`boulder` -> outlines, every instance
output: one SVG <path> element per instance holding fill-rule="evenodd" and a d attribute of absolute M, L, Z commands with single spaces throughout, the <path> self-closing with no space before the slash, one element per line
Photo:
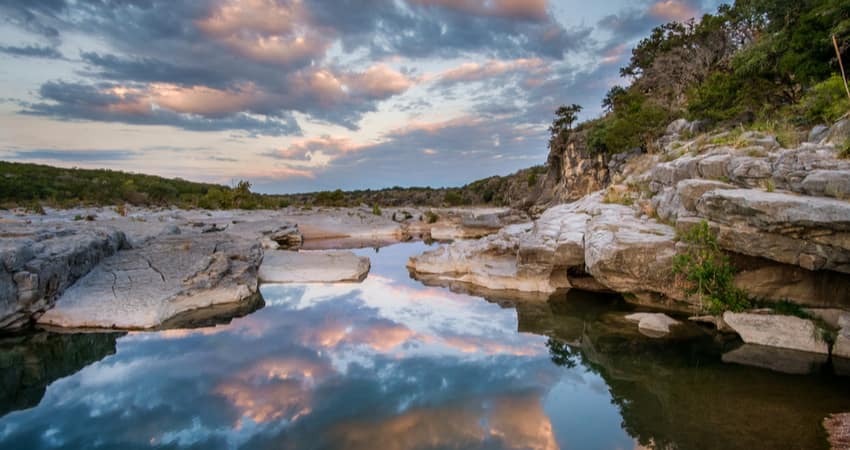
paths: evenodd
<path fill-rule="evenodd" d="M 850 273 L 850 203 L 833 199 L 766 192 L 758 190 L 738 189 L 710 191 L 701 196 L 696 207 L 699 216 L 717 224 L 718 240 L 724 248 L 743 254 L 762 257 L 787 264 L 798 265 L 809 270 L 826 269 Z"/>
<path fill-rule="evenodd" d="M 261 281 L 271 283 L 324 283 L 347 282 L 360 282 L 364 280 L 370 271 L 370 261 L 368 257 L 359 257 L 352 252 L 334 251 L 271 251 L 266 253 L 259 270 L 259 277 Z"/>
<path fill-rule="evenodd" d="M 633 293 L 652 292 L 662 294 L 673 299 L 683 299 L 684 295 L 674 282 L 672 271 L 673 258 L 676 254 L 675 231 L 672 227 L 649 220 L 635 219 L 635 212 L 630 208 L 618 205 L 611 205 L 589 221 L 585 238 L 585 260 L 587 271 L 600 283 L 613 291 Z"/>
<path fill-rule="evenodd" d="M 625 317 L 628 321 L 638 322 L 639 330 L 644 334 L 650 337 L 659 337 L 664 336 L 670 333 L 672 326 L 679 325 L 682 323 L 664 314 L 658 313 L 635 313 Z"/>
<path fill-rule="evenodd" d="M 841 199 L 850 199 L 850 170 L 816 170 L 809 173 L 803 180 L 801 184 L 801 190 L 808 195 L 819 196 L 826 196 Z"/>
<path fill-rule="evenodd" d="M 34 230 L 22 228 L 6 227 L 0 235 L 0 330 L 15 330 L 24 327 L 53 305 L 58 297 L 79 278 L 85 275 L 102 260 L 128 245 L 124 233 L 110 228 L 100 227 L 62 225 L 51 229 Z"/>
<path fill-rule="evenodd" d="M 829 354 L 828 344 L 820 338 L 819 330 L 811 320 L 790 316 L 769 314 L 739 313 L 725 312 L 723 318 L 725 323 L 739 334 L 745 343 L 823 354 Z"/>
<path fill-rule="evenodd" d="M 831 126 L 827 135 L 823 142 L 837 146 L 842 146 L 847 144 L 848 140 L 850 140 L 850 118 L 843 118 Z"/>
<path fill-rule="evenodd" d="M 58 300 L 55 307 L 41 316 L 38 322 L 43 325 L 70 328 L 150 329 L 159 327 L 164 322 L 185 312 L 222 305 L 237 305 L 254 297 L 257 292 L 257 268 L 262 258 L 262 251 L 258 242 L 218 233 L 188 236 L 168 236 L 155 239 L 143 247 L 119 252 L 105 260 L 66 291 Z"/>
<path fill-rule="evenodd" d="M 278 244 L 278 248 L 289 249 L 296 249 L 300 248 L 303 242 L 303 237 L 298 229 L 298 225 L 292 224 L 286 224 L 268 233 L 267 237 Z"/>
<path fill-rule="evenodd" d="M 822 142 L 828 135 L 830 130 L 828 126 L 822 125 L 817 125 L 811 129 L 809 133 L 807 138 L 807 142 L 816 144 Z"/>

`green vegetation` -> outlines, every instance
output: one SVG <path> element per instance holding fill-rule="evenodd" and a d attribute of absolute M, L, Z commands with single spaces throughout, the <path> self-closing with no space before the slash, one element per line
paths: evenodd
<path fill-rule="evenodd" d="M 713 14 L 708 14 L 697 21 L 667 23 L 656 28 L 634 48 L 628 65 L 621 69 L 621 75 L 630 81 L 629 87 L 612 87 L 603 100 L 604 116 L 579 125 L 571 132 L 578 105 L 561 107 L 555 114 L 550 145 L 554 147 L 568 145 L 570 135 L 584 134 L 589 152 L 611 154 L 640 148 L 651 153 L 653 144 L 673 119 L 682 118 L 701 121 L 709 126 L 732 128 L 743 124 L 744 129 L 769 132 L 776 135 L 782 145 L 789 146 L 801 142 L 800 127 L 833 122 L 850 111 L 850 102 L 845 93 L 832 40 L 833 35 L 838 39 L 840 52 L 845 62 L 850 61 L 850 3 L 844 0 L 803 0 L 792 2 L 773 0 L 737 0 L 731 5 L 723 5 Z M 729 136 L 730 144 L 735 142 L 736 136 Z"/>
<path fill-rule="evenodd" d="M 439 220 L 439 216 L 437 214 L 430 210 L 428 210 L 425 214 L 425 218 L 427 223 L 429 224 L 433 224 L 437 222 Z"/>
<path fill-rule="evenodd" d="M 382 215 L 382 211 L 378 205 L 377 204 L 372 207 L 372 214 L 376 216 L 380 216 Z"/>
<path fill-rule="evenodd" d="M 745 292 L 734 286 L 735 269 L 732 265 L 727 255 L 720 249 L 716 237 L 705 220 L 681 235 L 680 239 L 688 245 L 686 251 L 675 256 L 673 267 L 673 273 L 685 281 L 687 295 L 697 295 L 704 309 L 713 314 L 721 314 L 725 311 L 739 312 L 751 308 L 751 303 Z"/>

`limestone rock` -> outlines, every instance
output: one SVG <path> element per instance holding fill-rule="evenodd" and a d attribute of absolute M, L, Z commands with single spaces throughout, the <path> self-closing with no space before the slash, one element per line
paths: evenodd
<path fill-rule="evenodd" d="M 828 343 L 819 339 L 818 331 L 812 321 L 792 316 L 766 314 L 738 313 L 726 312 L 723 316 L 723 320 L 734 330 L 739 334 L 745 343 L 795 350 L 813 353 L 829 354 Z"/>
<path fill-rule="evenodd" d="M 833 414 L 826 418 L 823 425 L 829 436 L 829 441 L 832 450 L 845 450 L 850 448 L 850 413 L 844 413 L 840 414 Z"/>
<path fill-rule="evenodd" d="M 846 199 L 850 198 L 850 170 L 816 170 L 809 173 L 801 183 L 801 190 L 808 195 L 823 196 L 827 196 L 842 199 Z"/>
<path fill-rule="evenodd" d="M 299 231 L 298 226 L 293 224 L 286 224 L 270 232 L 267 237 L 278 244 L 279 248 L 288 249 L 296 249 L 300 248 L 303 242 L 303 237 Z"/>
<path fill-rule="evenodd" d="M 817 125 L 811 129 L 806 140 L 811 143 L 819 143 L 825 139 L 829 133 L 829 127 L 822 125 Z"/>
<path fill-rule="evenodd" d="M 682 324 L 680 322 L 671 318 L 665 314 L 657 313 L 637 313 L 626 316 L 626 320 L 637 322 L 640 331 L 650 337 L 659 337 L 669 334 L 673 326 Z"/>
<path fill-rule="evenodd" d="M 850 118 L 843 118 L 831 126 L 825 139 L 825 143 L 832 144 L 838 146 L 846 145 L 846 144 L 850 138 Z"/>
<path fill-rule="evenodd" d="M 826 269 L 850 273 L 850 203 L 834 199 L 765 192 L 757 190 L 737 189 L 733 190 L 716 190 L 703 194 L 697 203 L 697 210 L 700 216 L 721 225 L 718 229 L 718 240 L 723 247 L 739 253 L 762 257 L 787 264 L 798 265 L 810 270 Z"/>
<path fill-rule="evenodd" d="M 150 329 L 157 327 L 169 319 L 185 312 L 219 305 L 238 304 L 254 296 L 257 291 L 257 268 L 262 258 L 262 251 L 258 242 L 217 233 L 189 236 L 169 236 L 156 239 L 143 247 L 119 252 L 105 260 L 63 294 L 54 308 L 46 312 L 38 321 L 43 325 L 72 328 Z"/>
<path fill-rule="evenodd" d="M 368 257 L 359 257 L 351 252 L 329 251 L 302 251 L 298 252 L 286 251 L 271 251 L 266 253 L 259 271 L 260 281 L 271 283 L 323 283 L 346 282 L 359 282 L 365 279 L 370 269 L 370 262 Z"/>
<path fill-rule="evenodd" d="M 676 253 L 675 231 L 672 227 L 649 220 L 642 220 L 634 217 L 634 211 L 630 208 L 618 205 L 611 205 L 589 221 L 585 239 L 585 260 L 587 271 L 599 282 L 613 291 L 634 293 L 647 292 L 659 293 L 675 299 L 683 299 L 683 294 L 675 285 L 672 273 L 672 261 Z"/>
<path fill-rule="evenodd" d="M 102 260 L 128 245 L 124 233 L 113 229 L 101 227 L 63 225 L 49 229 L 34 230 L 23 228 L 19 229 L 11 227 L 4 229 L 0 236 L 0 329 L 11 330 L 20 329 L 52 306 L 58 297 L 79 278 L 85 275 Z"/>

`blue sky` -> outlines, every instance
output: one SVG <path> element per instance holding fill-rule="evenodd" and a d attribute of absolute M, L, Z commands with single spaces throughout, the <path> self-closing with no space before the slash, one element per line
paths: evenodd
<path fill-rule="evenodd" d="M 507 173 L 545 161 L 547 129 L 555 107 L 566 102 L 585 106 L 584 119 L 600 114 L 599 99 L 612 85 L 628 83 L 617 75 L 637 41 L 659 23 L 698 17 L 717 8 L 718 0 L 561 1 L 528 0 L 4 0 L 0 2 L 0 159 L 74 167 L 101 167 L 227 184 L 237 179 L 249 179 L 259 191 L 281 193 L 330 189 L 379 188 L 391 186 L 453 186 L 491 175 Z"/>

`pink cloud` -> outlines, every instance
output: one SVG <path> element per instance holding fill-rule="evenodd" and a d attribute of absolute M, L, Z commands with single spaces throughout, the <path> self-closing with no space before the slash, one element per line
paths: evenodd
<path fill-rule="evenodd" d="M 414 82 L 403 74 L 395 70 L 384 64 L 378 64 L 370 67 L 364 72 L 355 74 L 350 74 L 345 77 L 347 86 L 357 92 L 372 98 L 384 98 L 402 93 L 413 86 Z"/>
<path fill-rule="evenodd" d="M 652 16 L 669 21 L 687 21 L 697 16 L 698 12 L 696 9 L 680 0 L 663 0 L 655 2 L 650 8 L 649 12 Z"/>
<path fill-rule="evenodd" d="M 207 17 L 197 22 L 198 27 L 209 36 L 232 48 L 247 58 L 272 63 L 288 64 L 321 56 L 330 45 L 329 30 L 321 30 L 313 24 L 306 8 L 302 2 L 298 0 L 283 2 L 272 0 L 248 0 L 238 1 L 232 0 L 222 4 Z"/>
<path fill-rule="evenodd" d="M 530 59 L 519 59 L 506 61 L 496 60 L 492 60 L 482 63 L 465 63 L 458 67 L 444 72 L 438 76 L 439 80 L 445 82 L 461 82 L 478 81 L 511 72 L 517 72 L 521 71 L 538 74 L 544 72 L 546 68 L 544 60 L 537 58 Z"/>
<path fill-rule="evenodd" d="M 412 3 L 424 6 L 437 6 L 473 15 L 499 17 L 526 20 L 545 20 L 548 14 L 547 8 L 548 4 L 547 0 L 407 0 Z"/>

